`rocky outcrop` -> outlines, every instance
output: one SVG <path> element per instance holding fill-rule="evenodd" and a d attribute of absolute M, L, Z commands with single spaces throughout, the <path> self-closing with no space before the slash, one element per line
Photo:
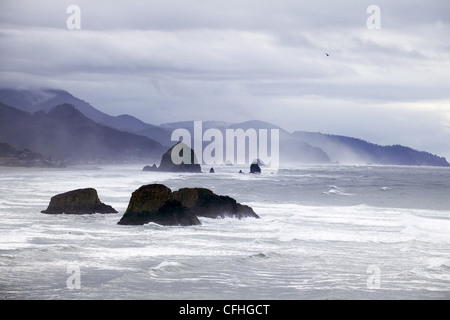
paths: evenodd
<path fill-rule="evenodd" d="M 160 166 L 156 167 L 155 163 L 153 166 L 145 166 L 142 171 L 152 171 L 175 172 L 190 172 L 197 173 L 201 172 L 201 167 L 198 163 L 196 155 L 192 149 L 182 142 L 179 142 L 173 146 L 165 153 L 163 155 L 161 159 Z M 177 159 L 182 159 L 181 164 L 174 163 L 172 159 L 173 157 L 173 152 Z M 188 155 L 184 155 L 184 152 L 188 152 Z"/>
<path fill-rule="evenodd" d="M 250 166 L 250 173 L 261 173 L 261 169 L 258 163 L 259 162 L 253 162 Z"/>
<path fill-rule="evenodd" d="M 234 199 L 228 196 L 217 195 L 210 190 L 205 188 L 183 188 L 173 193 L 174 198 L 190 209 L 197 217 L 219 218 L 232 217 L 241 219 L 247 217 L 259 218 L 259 216 L 248 206 L 240 204 Z"/>
<path fill-rule="evenodd" d="M 112 207 L 101 202 L 95 189 L 91 188 L 87 188 L 85 189 L 79 189 L 70 191 L 65 193 L 59 194 L 51 198 L 50 204 L 46 210 L 41 211 L 42 213 L 51 214 L 88 214 L 101 213 L 105 214 L 110 213 L 117 213 L 117 211 Z"/>
<path fill-rule="evenodd" d="M 248 217 L 259 218 L 259 216 L 248 206 L 237 203 L 235 199 L 227 196 L 217 195 L 210 190 L 205 188 L 183 188 L 174 192 L 169 188 L 161 184 L 152 184 L 150 185 L 142 186 L 133 193 L 126 211 L 122 218 L 118 223 L 122 225 L 143 225 L 151 222 L 163 225 L 180 225 L 184 226 L 201 224 L 198 217 L 219 218 L 231 217 L 240 218 Z"/>
<path fill-rule="evenodd" d="M 158 211 L 159 217 L 159 221 L 156 223 L 163 225 L 176 225 L 185 226 L 196 225 L 200 225 L 201 223 L 198 218 L 192 213 L 190 209 L 183 206 L 179 201 L 175 200 L 167 200 L 164 204 Z"/>
<path fill-rule="evenodd" d="M 197 225 L 201 223 L 196 216 L 192 214 L 188 208 L 182 206 L 180 202 L 174 200 L 171 189 L 161 184 L 153 184 L 142 186 L 133 193 L 126 211 L 118 224 L 125 225 L 143 225 L 151 222 L 163 225 L 181 225 L 185 226 L 190 225 Z"/>
<path fill-rule="evenodd" d="M 143 168 L 143 171 L 158 171 L 158 169 L 156 165 L 157 164 L 154 164 L 151 166 L 148 165 Z"/>

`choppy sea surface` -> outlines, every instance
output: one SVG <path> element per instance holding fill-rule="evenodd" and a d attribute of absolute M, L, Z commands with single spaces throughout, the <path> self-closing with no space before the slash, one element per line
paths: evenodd
<path fill-rule="evenodd" d="M 143 172 L 140 165 L 90 165 L 56 169 L 34 169 L 0 168 L 0 299 L 450 299 L 450 168 L 383 166 L 345 166 L 339 165 L 288 167 L 273 172 L 263 166 L 261 175 L 239 174 L 240 167 L 215 167 L 216 173 L 187 174 Z M 201 219 L 202 225 L 189 227 L 164 227 L 154 224 L 139 226 L 123 226 L 117 224 L 127 207 L 132 192 L 144 184 L 162 183 L 175 190 L 184 187 L 206 187 L 219 194 L 228 195 L 252 207 L 261 219 Z M 101 201 L 114 207 L 120 213 L 104 215 L 47 215 L 39 212 L 47 208 L 51 197 L 63 192 L 86 187 L 96 188 Z"/>

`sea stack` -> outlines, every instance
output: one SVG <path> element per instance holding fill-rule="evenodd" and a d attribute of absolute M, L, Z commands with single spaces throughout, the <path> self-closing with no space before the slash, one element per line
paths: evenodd
<path fill-rule="evenodd" d="M 246 217 L 260 218 L 249 206 L 238 204 L 234 198 L 218 195 L 205 188 L 183 188 L 177 191 L 173 192 L 167 186 L 160 184 L 143 185 L 133 193 L 126 211 L 118 224 L 123 225 L 143 225 L 151 222 L 166 226 L 184 226 L 197 225 L 201 224 L 198 217 L 217 218 L 234 217 L 240 219 Z"/>
<path fill-rule="evenodd" d="M 258 163 L 259 162 L 253 162 L 250 166 L 250 173 L 261 173 L 261 169 Z"/>
<path fill-rule="evenodd" d="M 161 184 L 152 184 L 143 186 L 133 192 L 133 193 L 126 211 L 118 224 L 125 225 L 143 225 L 151 222 L 166 226 L 175 226 L 180 225 L 184 226 L 201 224 L 197 217 L 191 213 L 189 209 L 185 207 L 178 201 L 174 201 L 171 189 Z"/>
<path fill-rule="evenodd" d="M 110 213 L 117 213 L 117 211 L 112 207 L 101 202 L 95 189 L 91 188 L 84 189 L 78 189 L 53 196 L 47 209 L 40 212 L 50 214 L 88 214 L 101 213 L 105 214 Z"/>
<path fill-rule="evenodd" d="M 192 213 L 199 217 L 216 218 L 220 218 L 231 217 L 240 219 L 248 217 L 259 218 L 259 216 L 255 213 L 251 207 L 239 203 L 234 199 L 228 196 L 218 195 L 206 188 L 183 188 L 173 193 L 174 199 L 179 201 L 185 206 L 191 209 Z"/>
<path fill-rule="evenodd" d="M 174 172 L 186 172 L 201 173 L 201 167 L 198 163 L 197 158 L 193 150 L 188 146 L 182 142 L 179 142 L 173 146 L 165 153 L 163 155 L 161 159 L 160 165 L 157 169 L 156 165 L 150 166 L 145 166 L 142 171 L 151 171 Z M 179 164 L 173 162 L 173 155 L 177 160 L 181 160 Z M 172 156 L 172 152 L 174 153 Z"/>

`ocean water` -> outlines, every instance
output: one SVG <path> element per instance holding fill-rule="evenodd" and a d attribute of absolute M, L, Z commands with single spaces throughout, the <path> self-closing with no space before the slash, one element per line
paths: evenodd
<path fill-rule="evenodd" d="M 141 165 L 98 165 L 51 169 L 0 168 L 0 299 L 450 299 L 450 168 L 382 166 L 343 166 L 339 165 L 288 167 L 272 172 L 264 167 L 261 175 L 238 174 L 240 167 L 215 167 L 216 173 L 186 174 L 143 172 Z M 149 183 L 162 183 L 173 189 L 184 187 L 207 187 L 219 194 L 232 196 L 239 202 L 252 206 L 261 219 L 201 219 L 202 225 L 190 227 L 164 227 L 154 224 L 139 226 L 122 226 L 117 224 L 126 209 L 132 192 L 141 186 Z M 83 216 L 42 214 L 53 195 L 86 186 L 96 188 L 101 201 L 114 207 L 120 213 L 104 215 L 100 214 Z"/>

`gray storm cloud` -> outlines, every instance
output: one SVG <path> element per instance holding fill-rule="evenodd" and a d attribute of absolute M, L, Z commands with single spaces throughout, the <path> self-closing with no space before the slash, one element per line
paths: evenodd
<path fill-rule="evenodd" d="M 366 11 L 371 1 L 207 1 L 77 1 L 81 11 L 81 30 L 68 30 L 66 26 L 66 9 L 73 1 L 7 1 L 0 1 L 0 85 L 54 87 L 67 90 L 105 112 L 115 115 L 129 113 L 149 123 L 157 123 L 186 120 L 224 120 L 232 122 L 259 119 L 275 123 L 289 130 L 307 130 L 349 135 L 385 144 L 403 143 L 412 147 L 450 156 L 450 61 L 449 19 L 450 5 L 447 1 L 377 1 L 381 11 L 381 30 L 369 30 L 366 25 L 369 15 Z"/>

